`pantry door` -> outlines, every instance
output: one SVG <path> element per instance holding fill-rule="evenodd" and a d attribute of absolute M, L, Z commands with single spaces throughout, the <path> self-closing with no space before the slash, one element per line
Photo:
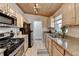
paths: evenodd
<path fill-rule="evenodd" d="M 36 40 L 41 40 L 43 38 L 43 34 L 42 25 L 42 21 L 34 21 L 33 24 L 33 39 Z"/>

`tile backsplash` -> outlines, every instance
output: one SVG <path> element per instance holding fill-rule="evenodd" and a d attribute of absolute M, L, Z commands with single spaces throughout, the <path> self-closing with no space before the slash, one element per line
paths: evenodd
<path fill-rule="evenodd" d="M 13 31 L 16 35 L 19 31 L 19 28 L 0 28 L 0 33 L 10 32 L 12 29 Z"/>
<path fill-rule="evenodd" d="M 79 38 L 79 27 L 78 26 L 76 27 L 70 27 L 69 26 L 68 31 L 67 35 L 73 37 Z"/>

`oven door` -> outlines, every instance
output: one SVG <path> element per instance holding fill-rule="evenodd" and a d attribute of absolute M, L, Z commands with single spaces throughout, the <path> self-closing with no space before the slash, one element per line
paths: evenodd
<path fill-rule="evenodd" d="M 15 55 L 16 56 L 22 56 L 24 52 L 24 46 L 22 46 L 17 52 Z"/>
<path fill-rule="evenodd" d="M 24 53 L 24 41 L 16 50 L 12 52 L 9 56 L 22 56 Z"/>

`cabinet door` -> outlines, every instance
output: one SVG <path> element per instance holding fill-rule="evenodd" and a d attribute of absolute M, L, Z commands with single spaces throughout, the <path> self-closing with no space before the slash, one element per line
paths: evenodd
<path fill-rule="evenodd" d="M 47 49 L 47 44 L 48 34 L 45 34 L 45 46 Z"/>
<path fill-rule="evenodd" d="M 48 44 L 48 50 L 50 57 L 52 54 L 52 44 L 50 43 L 52 43 L 51 39 L 49 39 Z"/>
<path fill-rule="evenodd" d="M 76 25 L 79 25 L 79 3 L 76 3 Z"/>
<path fill-rule="evenodd" d="M 16 17 L 16 11 L 14 10 L 9 6 L 8 7 L 8 13 L 11 15 Z"/>
<path fill-rule="evenodd" d="M 48 27 L 52 26 L 51 25 L 51 18 L 48 18 L 47 23 L 48 23 Z"/>
<path fill-rule="evenodd" d="M 21 21 L 20 14 L 16 13 L 17 21 L 17 27 L 21 27 L 20 23 Z"/>
<path fill-rule="evenodd" d="M 25 53 L 28 48 L 28 36 L 25 36 L 24 39 L 24 51 Z"/>
<path fill-rule="evenodd" d="M 66 51 L 65 52 L 65 56 L 73 56 L 71 54 Z"/>
<path fill-rule="evenodd" d="M 64 4 L 63 7 L 63 25 L 67 26 L 68 25 L 75 25 L 75 4 L 73 3 L 66 3 L 68 4 Z"/>
<path fill-rule="evenodd" d="M 53 56 L 64 56 L 55 48 L 57 47 L 53 46 Z"/>
<path fill-rule="evenodd" d="M 7 3 L 0 3 L 0 10 L 8 12 L 7 11 Z"/>
<path fill-rule="evenodd" d="M 59 51 L 63 56 L 64 54 L 64 49 L 59 45 L 55 43 L 52 44 L 58 49 L 56 50 L 60 50 Z"/>
<path fill-rule="evenodd" d="M 47 45 L 48 41 L 47 43 L 48 39 L 48 34 L 45 34 L 45 46 L 47 49 L 48 43 Z"/>
<path fill-rule="evenodd" d="M 20 19 L 21 23 L 20 21 L 20 27 L 23 27 L 23 21 L 24 19 L 21 14 L 21 21 Z"/>
<path fill-rule="evenodd" d="M 51 46 L 51 53 L 53 57 L 53 49 L 54 43 L 53 45 L 54 41 L 52 39 Z"/>

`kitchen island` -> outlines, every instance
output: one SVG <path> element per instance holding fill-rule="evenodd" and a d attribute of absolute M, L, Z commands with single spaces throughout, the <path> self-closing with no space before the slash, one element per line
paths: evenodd
<path fill-rule="evenodd" d="M 48 44 L 47 48 L 50 56 L 54 55 L 53 56 L 79 56 L 79 39 L 78 38 L 67 37 L 63 39 L 62 38 L 53 38 L 52 36 L 50 36 L 50 34 L 47 34 L 47 41 L 49 42 L 47 44 Z M 56 51 L 56 50 L 58 50 Z M 58 52 L 57 52 L 58 51 Z M 60 54 L 59 54 L 60 53 Z"/>

